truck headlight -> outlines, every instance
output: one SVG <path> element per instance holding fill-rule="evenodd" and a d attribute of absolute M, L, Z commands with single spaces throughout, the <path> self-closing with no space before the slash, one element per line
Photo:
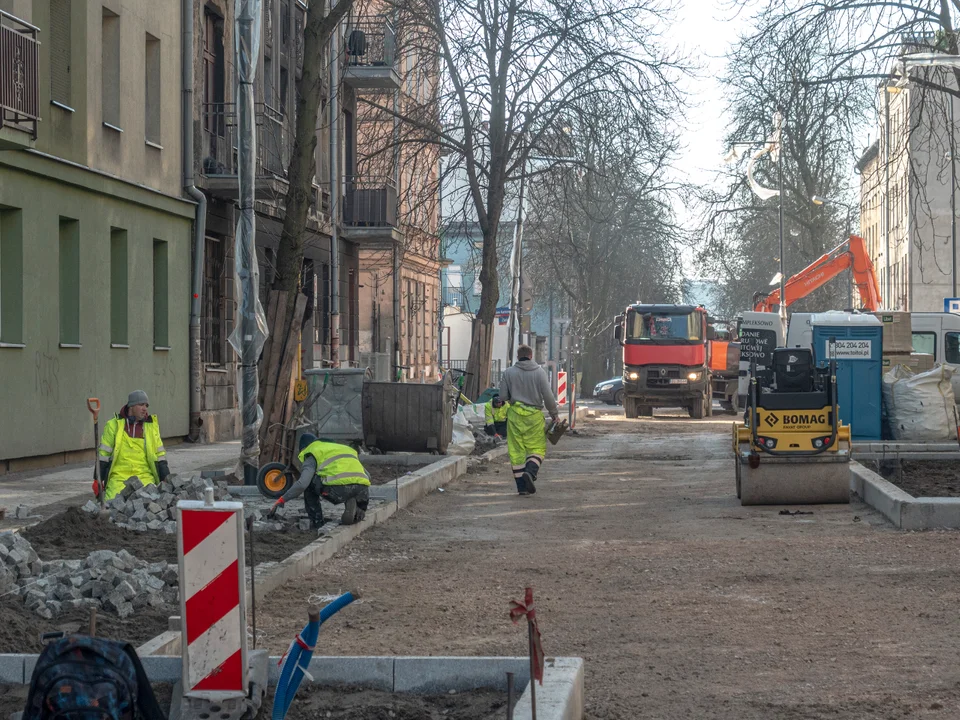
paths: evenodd
<path fill-rule="evenodd" d="M 630 372 L 627 377 L 631 380 L 638 380 L 639 378 L 639 373 L 634 371 L 635 372 Z"/>
<path fill-rule="evenodd" d="M 701 375 L 700 372 L 691 372 L 687 375 L 688 380 L 694 381 L 699 380 Z"/>

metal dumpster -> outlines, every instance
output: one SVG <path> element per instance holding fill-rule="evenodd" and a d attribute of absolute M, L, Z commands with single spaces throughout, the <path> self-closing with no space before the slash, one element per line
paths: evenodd
<path fill-rule="evenodd" d="M 318 392 L 316 400 L 307 411 L 307 418 L 317 436 L 346 444 L 360 444 L 364 438 L 362 403 L 363 382 L 371 376 L 367 368 L 316 368 L 304 371 L 310 393 Z"/>
<path fill-rule="evenodd" d="M 363 421 L 364 441 L 368 448 L 376 448 L 384 452 L 392 451 L 411 452 L 435 452 L 444 454 L 452 438 L 454 405 L 457 389 L 446 378 L 443 383 L 431 384 L 368 382 L 363 386 Z"/>

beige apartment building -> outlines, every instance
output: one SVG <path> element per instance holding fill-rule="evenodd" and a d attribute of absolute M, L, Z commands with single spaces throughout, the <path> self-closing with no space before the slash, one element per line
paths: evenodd
<path fill-rule="evenodd" d="M 415 142 L 410 124 L 396 121 L 381 108 L 391 108 L 401 117 L 431 118 L 435 114 L 439 67 L 435 51 L 430 52 L 422 28 L 388 11 L 387 3 L 373 2 L 359 4 L 346 26 L 347 55 L 344 80 L 357 92 L 357 156 L 347 167 L 346 235 L 357 240 L 360 250 L 359 347 L 364 357 L 378 356 L 389 359 L 392 377 L 399 365 L 403 381 L 434 382 L 438 376 L 440 290 L 439 195 L 439 154 L 434 146 Z M 365 51 L 358 54 L 358 31 L 362 34 Z"/>
<path fill-rule="evenodd" d="M 879 96 L 880 120 L 879 137 L 866 150 L 859 160 L 861 229 L 874 265 L 885 308 L 914 311 L 943 311 L 945 298 L 954 296 L 954 218 L 951 205 L 955 188 L 953 176 L 960 168 L 953 168 L 951 136 L 951 96 L 913 83 L 896 87 L 893 78 Z M 915 68 L 910 71 L 913 78 L 925 73 L 928 78 L 944 85 L 951 82 L 951 76 L 936 68 Z M 954 107 L 954 113 L 960 118 L 960 110 Z"/>
<path fill-rule="evenodd" d="M 0 472 L 78 459 L 93 452 L 94 436 L 86 398 L 99 397 L 103 407 L 102 422 L 120 409 L 131 389 L 145 389 L 164 436 L 184 436 L 188 427 L 188 318 L 191 230 L 195 205 L 181 198 L 180 123 L 180 0 L 73 2 L 69 0 L 0 0 L 0 29 L 4 57 L 0 57 L 0 303 L 0 406 L 8 410 L 0 415 Z"/>

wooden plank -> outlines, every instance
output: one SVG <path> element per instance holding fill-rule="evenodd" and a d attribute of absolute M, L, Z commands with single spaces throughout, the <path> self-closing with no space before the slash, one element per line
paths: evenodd
<path fill-rule="evenodd" d="M 286 398 L 286 390 L 289 385 L 297 350 L 300 326 L 306 308 L 307 298 L 303 293 L 298 293 L 293 315 L 289 324 L 290 331 L 284 339 L 284 347 L 272 398 L 269 415 L 265 412 L 266 431 L 261 436 L 262 440 L 261 449 L 261 464 L 265 461 L 265 452 L 270 451 L 270 458 L 276 457 L 275 452 L 279 440 L 282 436 L 282 424 L 285 420 Z"/>
<path fill-rule="evenodd" d="M 262 375 L 265 388 L 262 394 L 263 399 L 262 408 L 265 420 L 271 416 L 275 396 L 277 371 L 280 364 L 286 325 L 285 320 L 287 313 L 286 305 L 287 291 L 274 291 L 278 294 L 273 327 L 269 326 L 272 339 L 269 355 L 264 353 L 266 368 Z M 260 436 L 262 444 L 265 437 L 265 428 L 261 428 Z M 261 457 L 263 457 L 263 443 L 261 449 Z"/>
<path fill-rule="evenodd" d="M 261 352 L 261 357 L 264 361 L 269 358 L 272 350 L 273 342 L 275 336 L 273 330 L 276 326 L 276 316 L 278 301 L 278 291 L 270 290 L 268 297 L 268 305 L 266 315 L 266 325 L 268 329 L 268 334 Z M 268 363 L 261 361 L 258 372 L 260 387 L 258 400 L 262 407 L 265 401 L 265 393 L 267 378 Z"/>

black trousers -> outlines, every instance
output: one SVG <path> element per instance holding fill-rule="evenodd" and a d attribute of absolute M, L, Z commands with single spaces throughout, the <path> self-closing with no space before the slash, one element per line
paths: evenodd
<path fill-rule="evenodd" d="M 369 486 L 352 484 L 348 485 L 325 485 L 316 480 L 304 491 L 304 498 L 305 508 L 313 526 L 318 529 L 324 522 L 324 518 L 320 499 L 322 498 L 333 505 L 342 504 L 348 499 L 352 498 L 356 499 L 358 509 L 366 512 L 369 502 Z"/>

